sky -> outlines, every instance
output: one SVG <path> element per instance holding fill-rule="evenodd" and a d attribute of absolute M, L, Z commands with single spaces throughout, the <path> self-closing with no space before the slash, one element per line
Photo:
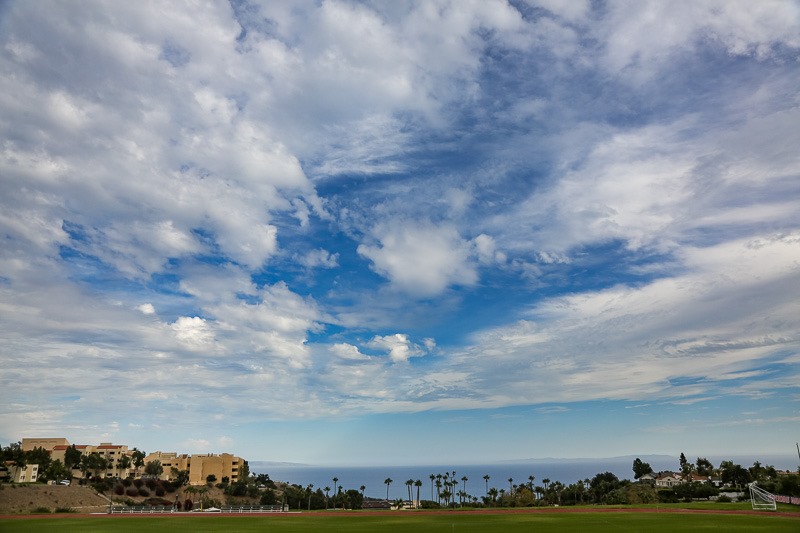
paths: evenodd
<path fill-rule="evenodd" d="M 467 463 L 545 457 L 605 457 L 631 454 L 796 456 L 800 425 L 800 2 L 788 0 L 620 0 L 222 1 L 70 2 L 9 0 L 0 8 L 0 443 L 31 437 L 65 437 L 74 443 L 115 442 L 150 451 L 235 453 L 247 459 L 330 465 Z"/>

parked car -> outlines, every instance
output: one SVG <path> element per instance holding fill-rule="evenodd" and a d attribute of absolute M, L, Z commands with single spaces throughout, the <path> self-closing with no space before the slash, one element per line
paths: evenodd
<path fill-rule="evenodd" d="M 69 486 L 71 483 L 71 481 L 67 479 L 64 479 L 59 482 L 60 485 Z"/>

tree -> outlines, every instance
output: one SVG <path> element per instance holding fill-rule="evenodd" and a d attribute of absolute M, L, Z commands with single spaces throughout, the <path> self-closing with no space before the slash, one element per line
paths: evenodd
<path fill-rule="evenodd" d="M 326 500 L 326 509 L 330 508 L 329 507 L 329 502 L 328 504 L 329 497 L 330 486 L 325 486 L 324 489 Z"/>
<path fill-rule="evenodd" d="M 175 467 L 171 467 L 170 472 L 170 478 L 174 483 L 180 487 L 186 485 L 189 479 L 189 470 L 180 470 Z"/>
<path fill-rule="evenodd" d="M 2 460 L 14 462 L 17 466 L 22 467 L 26 466 L 27 462 L 27 458 L 26 453 L 22 450 L 20 441 L 15 443 L 10 443 L 8 447 L 2 449 Z"/>
<path fill-rule="evenodd" d="M 122 455 L 118 460 L 118 466 L 120 470 L 127 472 L 130 467 L 132 463 L 131 459 L 132 458 L 127 455 Z"/>
<path fill-rule="evenodd" d="M 32 450 L 25 452 L 25 460 L 26 464 L 39 464 L 39 472 L 45 473 L 52 461 L 50 453 L 45 450 L 41 447 L 36 447 Z"/>
<path fill-rule="evenodd" d="M 488 482 L 490 480 L 490 476 L 487 474 L 483 476 L 483 478 L 485 482 L 486 491 L 486 495 L 489 495 L 489 491 Z"/>
<path fill-rule="evenodd" d="M 653 470 L 649 464 L 644 462 L 638 457 L 633 461 L 633 466 L 634 478 L 638 480 L 640 478 L 645 475 L 653 473 Z"/>
<path fill-rule="evenodd" d="M 145 474 L 157 478 L 162 475 L 164 469 L 159 460 L 154 460 L 147 463 L 145 467 Z"/>
<path fill-rule="evenodd" d="M 430 474 L 429 479 L 430 477 L 431 485 L 431 500 L 435 499 L 434 498 L 434 481 L 436 477 L 434 474 Z"/>
<path fill-rule="evenodd" d="M 389 498 L 389 488 L 390 484 L 394 481 L 390 478 L 386 478 L 384 481 L 384 482 L 387 486 L 387 494 L 386 499 L 388 502 Z"/>
<path fill-rule="evenodd" d="M 704 476 L 712 476 L 714 468 L 712 463 L 706 458 L 702 458 L 698 457 L 696 461 L 696 469 L 698 474 Z"/>
<path fill-rule="evenodd" d="M 139 469 L 144 465 L 144 458 L 146 457 L 146 453 L 135 448 L 134 448 L 131 455 L 133 464 L 135 468 L 136 475 L 138 476 Z"/>
<path fill-rule="evenodd" d="M 412 489 L 414 481 L 413 479 L 410 479 L 406 480 L 405 484 L 407 488 L 408 497 L 408 501 L 412 501 L 413 499 L 412 493 Z"/>
<path fill-rule="evenodd" d="M 99 476 L 99 471 L 107 469 L 108 462 L 104 457 L 97 453 L 94 452 L 81 457 L 81 469 L 85 475 L 91 472 L 95 476 Z"/>
<path fill-rule="evenodd" d="M 415 486 L 417 490 L 416 493 L 416 506 L 419 507 L 420 503 L 420 489 L 422 485 L 422 481 L 418 479 L 414 482 L 414 486 Z"/>
<path fill-rule="evenodd" d="M 46 479 L 51 480 L 57 480 L 68 479 L 72 476 L 70 470 L 65 467 L 63 463 L 59 459 L 51 462 L 46 472 Z"/>
<path fill-rule="evenodd" d="M 683 471 L 688 463 L 688 462 L 683 452 L 681 452 L 679 460 L 679 464 L 681 471 Z"/>
<path fill-rule="evenodd" d="M 65 467 L 71 470 L 77 465 L 79 465 L 81 461 L 83 455 L 81 451 L 77 450 L 76 446 L 71 444 L 65 451 L 65 458 L 64 463 Z"/>
<path fill-rule="evenodd" d="M 217 479 L 215 475 L 214 474 L 210 474 L 206 477 L 206 481 L 209 485 L 214 483 Z"/>
<path fill-rule="evenodd" d="M 243 481 L 247 481 L 250 475 L 249 467 L 249 463 L 245 460 L 243 460 L 239 470 L 238 480 Z"/>

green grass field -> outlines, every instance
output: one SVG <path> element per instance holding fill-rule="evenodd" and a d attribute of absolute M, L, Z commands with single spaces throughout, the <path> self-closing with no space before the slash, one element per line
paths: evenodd
<path fill-rule="evenodd" d="M 333 532 L 364 533 L 386 532 L 431 533 L 479 532 L 484 533 L 511 533 L 519 531 L 543 533 L 572 531 L 599 532 L 641 531 L 649 533 L 685 531 L 763 532 L 800 532 L 800 515 L 793 517 L 776 516 L 765 513 L 761 515 L 731 515 L 663 512 L 659 513 L 641 513 L 587 512 L 583 513 L 531 513 L 521 514 L 503 513 L 488 515 L 474 513 L 429 515 L 413 514 L 363 513 L 329 516 L 311 514 L 291 516 L 208 516 L 129 517 L 49 518 L 13 519 L 0 524 L 0 531 L 19 532 L 149 532 L 167 529 L 172 533 L 189 532 L 244 532 L 267 531 L 279 533 Z"/>

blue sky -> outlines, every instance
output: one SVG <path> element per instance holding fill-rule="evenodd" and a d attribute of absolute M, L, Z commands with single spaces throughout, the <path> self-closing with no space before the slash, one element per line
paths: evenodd
<path fill-rule="evenodd" d="M 28 436 L 65 436 L 75 443 L 113 441 L 152 451 L 233 452 L 249 459 L 322 464 L 476 462 L 537 457 L 599 457 L 632 454 L 792 455 L 800 426 L 800 6 L 794 1 L 428 1 L 418 2 L 293 1 L 289 2 L 4 2 L 0 8 L 2 154 L 0 158 L 0 441 L 9 442 Z"/>

